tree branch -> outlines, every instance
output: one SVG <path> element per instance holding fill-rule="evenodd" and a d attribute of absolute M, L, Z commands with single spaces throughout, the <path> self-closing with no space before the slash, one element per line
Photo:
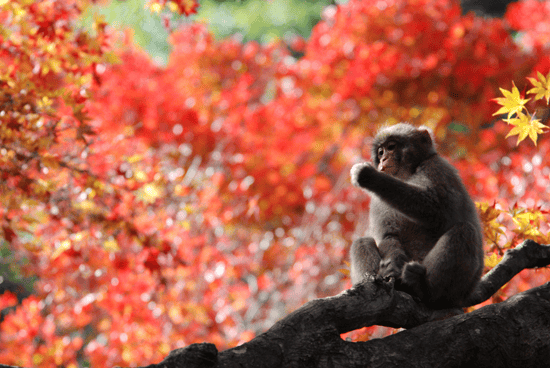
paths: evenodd
<path fill-rule="evenodd" d="M 499 304 L 492 304 L 467 314 L 458 309 L 434 310 L 416 302 L 410 295 L 393 289 L 393 281 L 372 276 L 367 278 L 360 284 L 333 297 L 313 300 L 275 324 L 271 329 L 245 344 L 218 353 L 214 344 L 196 344 L 172 351 L 162 363 L 149 365 L 148 368 L 200 367 L 341 367 L 399 366 L 418 367 L 446 365 L 451 367 L 470 366 L 483 367 L 506 366 L 535 366 L 547 364 L 550 353 L 550 283 L 519 294 Z M 468 303 L 472 305 L 486 300 L 520 271 L 526 268 L 544 267 L 550 263 L 550 247 L 528 240 L 514 249 L 508 250 L 499 264 L 481 279 Z M 372 325 L 410 328 L 387 338 L 355 343 L 343 341 L 339 334 Z"/>
<path fill-rule="evenodd" d="M 500 262 L 482 278 L 466 302 L 464 306 L 470 306 L 478 304 L 488 299 L 505 284 L 510 281 L 513 277 L 524 269 L 544 267 L 550 264 L 550 245 L 541 245 L 531 240 L 526 240 L 515 248 L 507 250 Z"/>

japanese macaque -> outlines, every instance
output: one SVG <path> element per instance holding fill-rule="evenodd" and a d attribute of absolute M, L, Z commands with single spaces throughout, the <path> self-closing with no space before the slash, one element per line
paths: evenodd
<path fill-rule="evenodd" d="M 351 180 L 354 185 L 367 190 L 371 197 L 367 235 L 354 241 L 351 248 L 351 276 L 353 284 L 360 282 L 366 274 L 394 277 L 396 289 L 405 291 L 418 298 L 427 305 L 436 308 L 443 308 L 461 306 L 464 300 L 471 292 L 480 278 L 484 266 L 481 225 L 475 206 L 455 168 L 437 153 L 429 130 L 424 127 L 417 128 L 409 124 L 402 123 L 379 130 L 373 142 L 372 151 L 373 163 L 358 163 L 351 168 Z"/>

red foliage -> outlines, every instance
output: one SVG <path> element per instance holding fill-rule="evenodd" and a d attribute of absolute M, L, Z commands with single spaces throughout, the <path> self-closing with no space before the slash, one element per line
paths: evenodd
<path fill-rule="evenodd" d="M 534 0 L 526 0 L 519 2 L 510 4 L 507 12 L 505 18 L 514 30 L 522 32 L 522 43 L 526 48 L 530 48 L 534 47 L 540 49 L 546 47 L 550 41 L 550 30 L 547 21 L 550 14 L 550 4 L 547 2 L 542 2 Z"/>
<path fill-rule="evenodd" d="M 193 106 L 192 97 L 187 101 L 184 91 L 177 88 L 165 75 L 164 71 L 154 65 L 145 53 L 131 48 L 131 40 L 126 40 L 127 48 L 120 56 L 120 64 L 114 65 L 107 70 L 98 74 L 101 87 L 94 96 L 95 103 L 88 112 L 96 119 L 97 128 L 103 131 L 114 133 L 120 132 L 121 127 L 130 127 L 134 136 L 141 138 L 149 145 L 157 146 L 164 142 L 180 142 L 193 141 L 194 148 L 205 150 L 213 144 L 213 133 L 203 124 L 199 124 L 197 112 L 185 105 Z"/>
<path fill-rule="evenodd" d="M 496 256 L 525 237 L 548 243 L 545 231 L 550 170 L 543 159 L 550 154 L 550 142 L 544 134 L 536 147 L 505 139 L 509 127 L 492 119 L 497 105 L 488 102 L 513 83 L 525 91 L 525 77 L 550 71 L 548 44 L 535 30 L 549 26 L 548 17 L 531 14 L 531 0 L 510 7 L 505 22 L 462 14 L 455 0 L 369 2 L 352 0 L 345 5 L 328 7 L 308 40 L 296 39 L 292 47 L 306 56 L 294 61 L 283 44 L 244 43 L 235 38 L 216 40 L 203 24 L 190 23 L 170 35 L 173 48 L 167 67 L 159 67 L 127 37 L 115 49 L 103 23 L 97 21 L 94 35 L 75 29 L 81 1 L 9 2 L 0 5 L 0 17 L 7 30 L 1 37 L 0 126 L 0 203 L 2 246 L 21 274 L 36 276 L 34 295 L 15 307 L 0 325 L 1 362 L 26 366 L 128 365 L 159 361 L 173 348 L 203 341 L 214 342 L 220 350 L 247 340 L 311 298 L 335 294 L 350 285 L 345 269 L 348 245 L 361 231 L 367 196 L 351 187 L 348 176 L 350 165 L 368 157 L 369 138 L 379 125 L 406 119 L 433 128 L 442 152 L 455 162 L 475 199 L 491 203 L 479 206 L 485 225 L 487 251 Z M 494 297 L 498 300 L 535 284 L 540 275 L 527 272 Z M 160 11 L 165 4 L 186 15 L 197 7 L 196 1 L 152 1 L 149 7 Z M 10 293 L 0 297 L 1 308 L 11 307 L 16 302 Z M 510 36 L 508 26 L 524 35 L 518 42 Z M 374 327 L 366 330 L 369 336 L 388 334 Z"/>

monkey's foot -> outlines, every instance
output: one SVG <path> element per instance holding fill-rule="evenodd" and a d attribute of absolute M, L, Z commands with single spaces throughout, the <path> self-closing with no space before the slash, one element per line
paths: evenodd
<path fill-rule="evenodd" d="M 405 292 L 423 299 L 425 292 L 424 294 L 426 279 L 425 281 L 426 271 L 426 267 L 421 264 L 417 262 L 409 262 L 404 265 L 401 277 L 401 287 Z"/>

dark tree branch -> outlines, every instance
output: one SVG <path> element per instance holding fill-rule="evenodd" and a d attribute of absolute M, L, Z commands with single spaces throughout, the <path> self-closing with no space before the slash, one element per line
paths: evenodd
<path fill-rule="evenodd" d="M 274 325 L 271 329 L 247 343 L 218 353 L 214 344 L 195 344 L 186 348 L 175 350 L 161 363 L 148 366 L 149 368 L 200 367 L 346 367 L 396 366 L 419 367 L 433 366 L 464 367 L 520 367 L 547 365 L 550 357 L 550 283 L 519 294 L 499 304 L 493 304 L 467 314 L 458 309 L 444 310 L 432 310 L 416 302 L 410 295 L 393 289 L 393 281 L 370 276 L 364 282 L 336 296 L 311 301 Z M 481 279 L 468 305 L 477 304 L 487 299 L 522 269 L 548 266 L 550 262 L 550 247 L 528 240 L 513 250 L 508 250 L 499 265 Z M 357 343 L 342 341 L 340 334 L 363 327 L 374 325 L 410 328 L 386 338 Z"/>
<path fill-rule="evenodd" d="M 504 285 L 512 279 L 517 274 L 524 269 L 538 268 L 547 266 L 550 262 L 550 246 L 546 245 L 541 245 L 531 240 L 527 240 L 513 249 L 509 249 L 504 255 L 500 263 L 485 275 L 478 284 L 468 299 L 464 306 L 470 306 L 478 304 L 488 299 Z"/>

